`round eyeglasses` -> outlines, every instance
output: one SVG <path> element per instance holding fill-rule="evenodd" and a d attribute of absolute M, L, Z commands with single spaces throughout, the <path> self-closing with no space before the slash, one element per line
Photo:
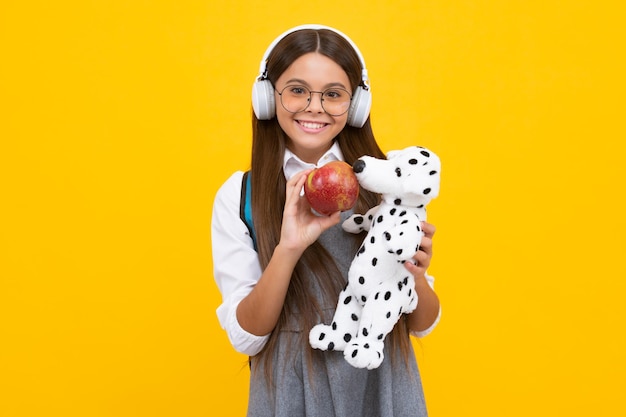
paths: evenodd
<path fill-rule="evenodd" d="M 306 110 L 310 105 L 313 93 L 321 94 L 321 105 L 324 111 L 332 116 L 338 116 L 342 115 L 348 111 L 352 97 L 348 91 L 342 88 L 336 87 L 329 88 L 323 91 L 313 91 L 304 86 L 298 85 L 288 85 L 279 92 L 276 90 L 280 97 L 281 103 L 284 109 L 291 113 L 298 113 Z"/>

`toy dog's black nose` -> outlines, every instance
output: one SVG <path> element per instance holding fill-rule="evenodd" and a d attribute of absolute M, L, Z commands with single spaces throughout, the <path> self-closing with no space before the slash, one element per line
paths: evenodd
<path fill-rule="evenodd" d="M 353 170 L 355 173 L 359 173 L 363 171 L 366 165 L 366 163 L 362 160 L 358 159 L 360 160 L 355 161 L 353 165 Z"/>

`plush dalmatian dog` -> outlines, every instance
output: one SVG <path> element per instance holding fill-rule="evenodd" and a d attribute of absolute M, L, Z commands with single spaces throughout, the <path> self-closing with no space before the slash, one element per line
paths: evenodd
<path fill-rule="evenodd" d="M 402 315 L 414 311 L 418 302 L 414 279 L 403 264 L 407 261 L 412 262 L 422 237 L 421 222 L 427 219 L 425 206 L 438 195 L 440 176 L 440 159 L 428 149 L 413 146 L 402 150 L 388 152 L 386 160 L 363 156 L 352 165 L 361 187 L 383 195 L 381 204 L 371 209 L 364 215 L 353 215 L 342 224 L 343 230 L 353 233 L 368 232 L 349 269 L 347 286 L 340 294 L 336 310 L 331 325 L 319 324 L 313 327 L 308 335 L 312 347 L 317 349 L 343 351 L 345 358 L 353 367 L 375 369 L 383 362 L 384 339 Z"/>

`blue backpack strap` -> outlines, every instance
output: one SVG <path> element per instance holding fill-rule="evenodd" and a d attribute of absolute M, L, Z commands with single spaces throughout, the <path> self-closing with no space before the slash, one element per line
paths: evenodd
<path fill-rule="evenodd" d="M 255 251 L 257 250 L 256 236 L 252 217 L 251 196 L 251 187 L 250 170 L 244 173 L 242 180 L 241 194 L 240 207 L 240 218 L 246 225 L 252 238 Z"/>

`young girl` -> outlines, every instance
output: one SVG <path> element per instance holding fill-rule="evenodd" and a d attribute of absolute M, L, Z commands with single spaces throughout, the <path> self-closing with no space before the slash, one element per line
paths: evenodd
<path fill-rule="evenodd" d="M 379 197 L 362 189 L 354 211 L 322 216 L 313 213 L 302 193 L 305 176 L 314 168 L 333 160 L 342 160 L 350 164 L 363 155 L 385 158 L 375 140 L 369 120 L 370 94 L 364 61 L 355 44 L 339 31 L 324 26 L 306 25 L 286 31 L 270 45 L 263 59 L 259 77 L 253 87 L 253 142 L 250 175 L 253 228 L 249 229 L 240 217 L 243 172 L 236 172 L 223 184 L 215 197 L 212 224 L 214 275 L 224 301 L 217 310 L 219 320 L 236 350 L 250 356 L 251 368 L 248 416 L 296 417 L 301 416 L 427 416 L 420 377 L 408 334 L 423 337 L 437 324 L 440 312 L 439 300 L 432 288 L 433 279 L 426 274 L 432 255 L 432 239 L 435 229 L 431 224 L 423 223 L 425 235 L 414 259 L 417 265 L 407 262 L 405 267 L 414 275 L 419 302 L 416 310 L 399 321 L 385 342 L 385 360 L 376 370 L 356 369 L 344 361 L 343 352 L 313 350 L 308 343 L 309 330 L 317 323 L 330 323 L 340 291 L 347 281 L 347 271 L 364 235 L 356 236 L 342 231 L 340 222 L 353 213 L 364 213 L 379 202 Z"/>

